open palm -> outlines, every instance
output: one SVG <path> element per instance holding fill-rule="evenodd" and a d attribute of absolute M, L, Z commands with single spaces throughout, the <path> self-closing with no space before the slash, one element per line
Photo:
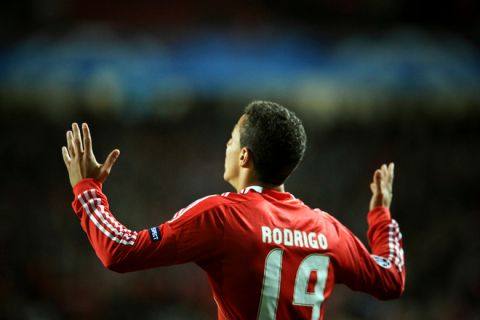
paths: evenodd
<path fill-rule="evenodd" d="M 86 123 L 82 123 L 83 138 L 77 123 L 72 123 L 72 130 L 67 131 L 66 135 L 67 143 L 67 147 L 63 146 L 62 151 L 63 158 L 68 171 L 70 183 L 73 187 L 81 180 L 87 178 L 92 178 L 103 183 L 110 173 L 112 167 L 120 154 L 120 152 L 117 148 L 110 152 L 103 164 L 98 163 L 94 155 L 92 147 L 92 141 L 89 128 Z"/>

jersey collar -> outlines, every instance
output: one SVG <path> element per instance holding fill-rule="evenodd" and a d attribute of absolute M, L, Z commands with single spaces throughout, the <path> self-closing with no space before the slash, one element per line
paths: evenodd
<path fill-rule="evenodd" d="M 263 187 L 254 185 L 255 186 L 250 186 L 243 189 L 239 192 L 241 194 L 245 194 L 252 190 L 258 193 L 262 193 L 264 189 Z"/>
<path fill-rule="evenodd" d="M 274 196 L 275 198 L 289 200 L 296 200 L 296 198 L 291 194 L 287 192 L 283 192 L 275 191 L 272 189 L 264 189 L 264 188 L 260 186 L 254 185 L 255 186 L 250 186 L 243 189 L 238 193 L 241 194 L 246 194 L 251 191 L 253 191 L 259 193 L 265 193 Z"/>

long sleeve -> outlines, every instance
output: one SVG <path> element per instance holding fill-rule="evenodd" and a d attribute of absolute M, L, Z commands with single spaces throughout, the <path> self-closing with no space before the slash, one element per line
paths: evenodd
<path fill-rule="evenodd" d="M 221 216 L 214 201 L 206 199 L 201 199 L 188 207 L 179 211 L 174 219 L 154 227 L 136 232 L 129 229 L 116 220 L 110 210 L 108 200 L 102 190 L 101 184 L 93 179 L 84 179 L 77 184 L 73 190 L 75 197 L 72 206 L 96 254 L 106 268 L 119 272 L 126 272 L 166 265 L 178 264 L 190 261 L 200 261 L 218 253 L 218 239 L 223 236 Z"/>
<path fill-rule="evenodd" d="M 337 226 L 341 241 L 339 241 L 340 248 L 339 253 L 335 258 L 336 262 L 336 269 L 335 271 L 337 282 L 345 284 L 354 290 L 362 291 L 371 294 L 380 299 L 389 299 L 398 297 L 403 293 L 406 280 L 402 239 L 398 224 L 395 220 L 391 219 L 389 210 L 385 208 L 374 208 L 368 215 L 368 239 L 371 249 L 371 254 L 357 237 L 349 230 L 338 222 Z"/>

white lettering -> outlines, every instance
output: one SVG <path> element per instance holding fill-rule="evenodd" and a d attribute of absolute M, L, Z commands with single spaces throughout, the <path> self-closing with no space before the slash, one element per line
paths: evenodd
<path fill-rule="evenodd" d="M 303 239 L 304 239 L 304 243 L 305 247 L 309 248 L 308 242 L 307 235 L 306 233 L 302 231 Z"/>
<path fill-rule="evenodd" d="M 326 250 L 328 247 L 328 242 L 326 237 L 323 233 L 309 232 L 309 233 L 302 231 L 293 229 L 281 228 L 271 228 L 267 226 L 261 226 L 262 238 L 262 242 L 270 244 L 272 242 L 278 245 L 301 247 Z"/>
<path fill-rule="evenodd" d="M 294 242 L 295 246 L 299 247 L 303 247 L 302 235 L 300 231 L 298 230 L 294 230 Z"/>
<path fill-rule="evenodd" d="M 316 233 L 312 232 L 311 231 L 308 235 L 308 240 L 310 247 L 317 249 L 319 248 L 318 243 L 316 239 Z"/>
<path fill-rule="evenodd" d="M 266 226 L 262 226 L 262 242 L 265 243 L 271 243 L 272 241 L 271 230 L 270 228 Z"/>
<path fill-rule="evenodd" d="M 284 244 L 287 246 L 292 246 L 293 244 L 293 232 L 289 229 L 284 229 Z"/>
<path fill-rule="evenodd" d="M 279 228 L 274 228 L 273 233 L 273 240 L 275 243 L 276 244 L 281 244 L 282 242 L 282 233 Z"/>
<path fill-rule="evenodd" d="M 320 248 L 325 250 L 326 249 L 328 248 L 328 244 L 327 239 L 325 235 L 321 233 L 319 233 L 318 235 L 319 245 L 320 243 Z"/>

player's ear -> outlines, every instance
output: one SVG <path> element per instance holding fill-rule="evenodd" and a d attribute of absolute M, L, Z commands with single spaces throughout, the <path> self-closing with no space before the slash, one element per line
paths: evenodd
<path fill-rule="evenodd" d="M 251 151 L 247 148 L 246 147 L 242 147 L 239 154 L 239 161 L 240 167 L 248 167 L 251 165 L 252 157 Z"/>

